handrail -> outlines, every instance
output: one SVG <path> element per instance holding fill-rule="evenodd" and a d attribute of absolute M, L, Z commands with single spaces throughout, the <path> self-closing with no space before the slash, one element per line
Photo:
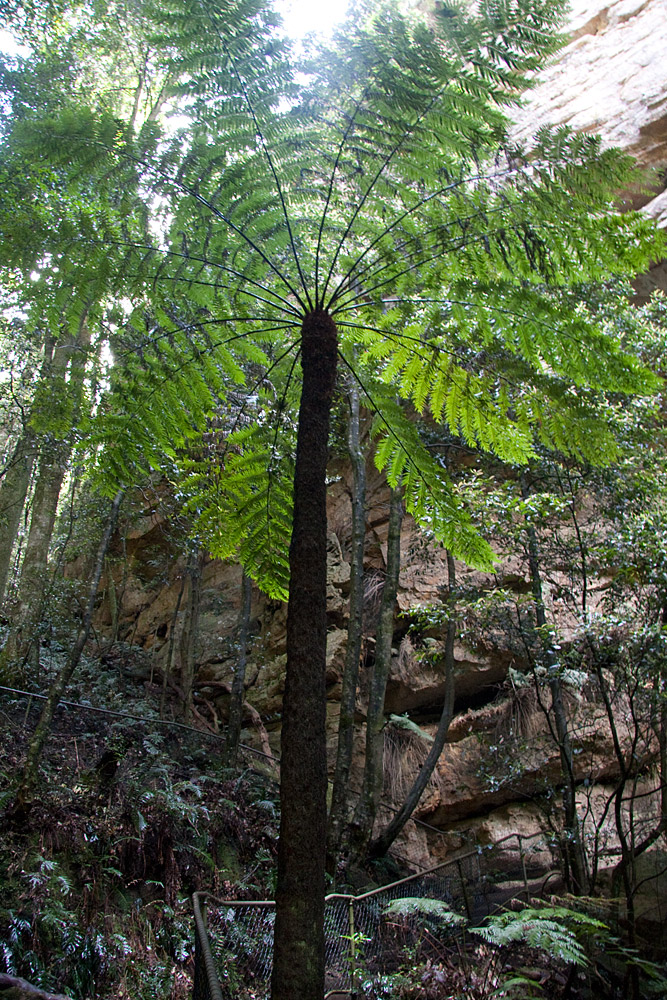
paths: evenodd
<path fill-rule="evenodd" d="M 520 855 L 523 886 L 522 893 L 528 887 L 524 851 L 524 845 L 538 839 L 545 839 L 544 832 L 527 835 L 512 833 L 489 845 L 479 845 L 475 848 L 455 855 L 428 869 L 420 871 L 393 882 L 357 895 L 345 893 L 330 893 L 325 898 L 325 904 L 334 903 L 340 904 L 349 903 L 351 908 L 380 895 L 389 895 L 412 882 L 419 882 L 455 866 L 458 870 L 460 890 L 463 894 L 463 903 L 470 919 L 472 908 L 466 881 L 470 876 L 463 873 L 462 867 L 465 862 L 471 859 L 489 858 L 489 854 L 511 841 L 517 844 Z M 210 903 L 215 907 L 240 910 L 247 909 L 273 911 L 275 907 L 275 900 L 250 900 L 226 899 L 209 892 L 197 892 L 193 898 L 196 923 L 198 913 L 200 918 L 196 928 L 197 935 L 203 933 L 208 946 L 208 938 L 201 914 L 200 901 Z M 219 992 L 221 988 L 210 947 L 200 950 L 205 964 L 206 977 L 212 976 Z M 219 1000 L 220 992 L 202 993 L 200 987 L 195 989 L 194 1000 Z M 351 940 L 357 921 L 352 917 L 346 933 L 339 929 L 335 934 Z M 476 884 L 483 885 L 482 873 L 478 871 L 474 878 Z M 206 954 L 210 956 L 207 963 Z M 417 894 L 423 895 L 423 890 Z M 196 988 L 199 982 L 196 978 Z"/>
<path fill-rule="evenodd" d="M 334 900 L 364 900 L 375 895 L 388 892 L 406 883 L 434 874 L 442 869 L 473 857 L 479 857 L 485 849 L 486 845 L 478 845 L 477 849 L 470 850 L 461 854 L 456 854 L 435 866 L 420 871 L 390 883 L 380 886 L 361 894 L 333 893 L 325 895 L 325 903 Z M 247 906 L 271 908 L 275 906 L 275 900 L 249 900 L 227 899 L 205 891 L 194 894 L 201 898 L 205 898 L 216 904 L 230 908 Z M 519 846 L 523 842 L 545 837 L 545 833 L 539 832 L 528 835 L 514 833 L 507 835 L 494 843 L 488 845 L 488 850 L 495 850 L 509 840 L 519 840 Z"/>
<path fill-rule="evenodd" d="M 177 721 L 151 717 L 139 716 L 119 711 L 63 700 L 58 701 L 58 707 L 64 707 L 141 722 L 151 725 L 161 725 L 186 730 L 203 737 L 221 742 L 225 741 L 224 735 L 193 727 Z M 31 692 L 0 685 L 0 691 L 11 693 L 30 699 L 47 700 L 47 696 L 35 692 Z M 239 749 L 269 760 L 276 764 L 280 763 L 279 758 L 239 742 Z"/>
<path fill-rule="evenodd" d="M 200 898 L 207 894 L 196 892 L 192 896 L 195 928 L 195 948 L 194 997 L 208 996 L 209 1000 L 224 1000 L 207 934 L 205 919 L 200 906 Z M 202 988 L 199 979 L 202 974 L 202 965 L 206 980 L 206 993 Z"/>

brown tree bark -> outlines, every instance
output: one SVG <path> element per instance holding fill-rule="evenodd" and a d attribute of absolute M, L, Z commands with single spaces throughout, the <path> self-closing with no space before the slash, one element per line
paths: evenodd
<path fill-rule="evenodd" d="M 363 626 L 363 584 L 365 525 L 365 496 L 366 480 L 365 459 L 360 442 L 360 421 L 359 388 L 353 379 L 348 390 L 350 406 L 348 437 L 348 448 L 353 472 L 352 509 L 351 569 L 347 642 L 341 694 L 337 754 L 327 835 L 327 867 L 331 875 L 335 873 L 343 830 L 348 822 L 349 797 L 348 782 L 353 750 L 354 722 Z"/>
<path fill-rule="evenodd" d="M 387 548 L 386 572 L 377 631 L 375 661 L 370 682 L 366 726 L 366 754 L 362 787 L 351 825 L 350 839 L 354 854 L 361 856 L 365 853 L 370 840 L 383 786 L 384 702 L 391 660 L 396 600 L 400 565 L 400 540 L 403 511 L 402 491 L 400 487 L 391 491 Z"/>
<path fill-rule="evenodd" d="M 327 769 L 326 764 L 326 481 L 329 421 L 336 376 L 337 354 L 337 329 L 329 314 L 314 310 L 303 319 L 301 348 L 302 380 L 294 485 L 294 512 L 290 555 L 290 579 L 287 625 L 287 665 L 283 709 L 281 760 L 281 816 L 278 855 L 274 957 L 271 987 L 273 1000 L 321 1000 L 324 993 L 324 925 Z"/>

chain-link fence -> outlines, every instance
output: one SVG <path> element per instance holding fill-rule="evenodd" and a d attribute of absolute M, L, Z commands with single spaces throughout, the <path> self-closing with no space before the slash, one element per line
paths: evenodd
<path fill-rule="evenodd" d="M 355 981 L 362 978 L 366 981 L 382 974 L 396 949 L 396 936 L 389 933 L 385 912 L 390 903 L 397 899 L 416 898 L 440 900 L 473 923 L 479 921 L 512 898 L 525 894 L 533 894 L 537 888 L 530 880 L 547 873 L 545 867 L 534 860 L 549 854 L 549 840 L 540 834 L 530 837 L 511 835 L 493 845 L 472 850 L 431 869 L 358 896 L 333 894 L 325 898 L 326 989 L 328 993 L 351 993 L 355 988 Z M 271 974 L 275 904 L 271 901 L 236 901 L 220 899 L 202 892 L 194 898 L 196 942 L 194 1000 L 264 1000 L 268 995 Z M 411 933 L 416 938 L 420 932 L 416 922 L 402 924 L 403 947 Z M 206 905 L 207 925 L 202 917 L 202 904 Z"/>

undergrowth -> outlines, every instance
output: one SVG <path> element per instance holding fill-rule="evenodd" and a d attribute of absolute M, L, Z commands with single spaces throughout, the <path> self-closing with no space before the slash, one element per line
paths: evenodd
<path fill-rule="evenodd" d="M 40 771 L 38 794 L 21 826 L 5 821 L 0 844 L 0 971 L 19 976 L 46 990 L 66 993 L 75 1000 L 182 1000 L 192 994 L 193 930 L 190 896 L 195 890 L 208 890 L 224 896 L 260 897 L 272 894 L 277 834 L 277 786 L 269 778 L 250 769 L 233 773 L 223 767 L 220 743 L 194 733 L 61 708 L 57 716 Z M 3 769 L 0 773 L 0 805 L 10 802 L 12 781 L 19 772 L 39 709 L 1 695 Z M 156 711 L 139 698 L 124 710 L 146 716 Z"/>

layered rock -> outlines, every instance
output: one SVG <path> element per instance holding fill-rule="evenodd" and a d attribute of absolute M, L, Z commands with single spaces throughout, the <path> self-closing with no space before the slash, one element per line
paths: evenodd
<path fill-rule="evenodd" d="M 546 124 L 566 124 L 577 131 L 601 134 L 604 145 L 621 147 L 633 156 L 640 167 L 654 169 L 653 183 L 661 192 L 665 187 L 663 171 L 667 163 L 667 6 L 663 0 L 573 0 L 565 29 L 569 41 L 540 74 L 517 124 L 517 134 L 524 138 Z M 651 195 L 637 192 L 634 203 L 651 202 Z M 652 214 L 665 212 L 663 208 L 647 209 Z"/>
<path fill-rule="evenodd" d="M 617 146 L 630 153 L 644 172 L 644 181 L 623 196 L 628 207 L 641 208 L 664 228 L 667 224 L 667 2 L 659 0 L 572 0 L 571 11 L 564 29 L 569 41 L 540 73 L 517 122 L 516 137 L 526 139 L 542 125 L 566 125 L 580 132 L 599 134 L 605 146 Z M 656 288 L 667 289 L 667 264 L 657 261 L 647 274 L 638 280 L 636 286 L 640 301 L 644 301 Z"/>

